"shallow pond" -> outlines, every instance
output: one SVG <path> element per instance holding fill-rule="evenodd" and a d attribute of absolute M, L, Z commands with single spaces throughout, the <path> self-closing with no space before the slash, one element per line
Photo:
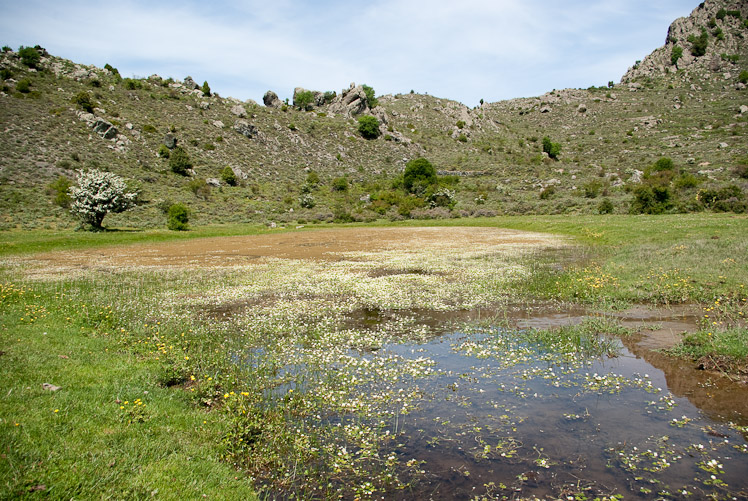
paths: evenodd
<path fill-rule="evenodd" d="M 435 362 L 433 375 L 412 381 L 422 396 L 411 413 L 394 416 L 396 431 L 402 434 L 396 453 L 403 463 L 415 460 L 421 463 L 422 474 L 414 476 L 409 489 L 392 494 L 404 499 L 547 498 L 581 499 L 617 495 L 640 498 L 702 499 L 707 497 L 747 499 L 748 445 L 745 438 L 748 422 L 746 387 L 717 374 L 694 370 L 693 364 L 677 361 L 651 350 L 653 346 L 663 345 L 662 336 L 674 335 L 693 325 L 695 318 L 686 313 L 652 313 L 634 310 L 617 316 L 622 325 L 652 324 L 645 334 L 610 339 L 611 352 L 601 357 L 584 357 L 562 347 L 529 341 L 517 330 L 488 326 L 449 331 L 424 343 L 389 344 L 375 355 L 417 359 L 428 358 Z M 582 311 L 514 318 L 517 325 L 540 328 L 578 322 L 585 316 Z M 370 313 L 361 319 L 372 325 L 377 319 Z"/>

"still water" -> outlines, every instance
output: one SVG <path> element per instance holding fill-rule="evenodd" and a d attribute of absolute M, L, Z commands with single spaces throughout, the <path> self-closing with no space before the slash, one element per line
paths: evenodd
<path fill-rule="evenodd" d="M 635 311 L 618 319 L 625 325 L 641 321 L 658 322 L 647 334 L 612 339 L 608 354 L 587 357 L 556 347 L 527 342 L 516 331 L 491 326 L 447 332 L 424 343 L 387 344 L 378 354 L 390 353 L 405 357 L 427 357 L 437 362 L 434 376 L 413 382 L 424 395 L 413 412 L 397 417 L 396 429 L 403 434 L 396 452 L 403 462 L 418 460 L 424 473 L 412 481 L 410 489 L 390 494 L 401 499 L 590 499 L 615 496 L 627 499 L 748 499 L 747 387 L 718 374 L 695 370 L 693 363 L 678 361 L 652 350 L 658 344 L 657 335 L 686 328 L 693 319 L 686 316 L 641 317 Z M 518 325 L 543 327 L 577 320 L 575 312 L 520 319 Z"/>

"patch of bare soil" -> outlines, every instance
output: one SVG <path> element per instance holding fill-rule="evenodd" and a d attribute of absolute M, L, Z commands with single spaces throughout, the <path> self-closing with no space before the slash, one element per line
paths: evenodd
<path fill-rule="evenodd" d="M 95 269 L 127 267 L 232 267 L 250 264 L 260 259 L 273 258 L 319 260 L 342 260 L 345 253 L 358 252 L 399 251 L 407 252 L 426 248 L 447 252 L 463 251 L 473 246 L 489 246 L 497 251 L 518 247 L 560 246 L 562 240 L 555 236 L 504 229 L 468 227 L 417 227 L 413 228 L 364 228 L 330 229 L 247 236 L 206 238 L 185 241 L 42 253 L 26 259 L 41 268 L 74 269 Z"/>

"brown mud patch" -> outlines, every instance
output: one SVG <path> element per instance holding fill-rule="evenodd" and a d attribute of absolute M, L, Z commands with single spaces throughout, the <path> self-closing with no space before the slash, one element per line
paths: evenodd
<path fill-rule="evenodd" d="M 562 246 L 564 241 L 559 237 L 542 234 L 495 228 L 471 227 L 409 227 L 405 228 L 352 228 L 313 230 L 259 235 L 205 238 L 183 241 L 43 253 L 20 259 L 42 269 L 95 270 L 126 267 L 197 268 L 233 267 L 247 265 L 267 258 L 337 261 L 346 259 L 346 253 L 396 251 L 406 252 L 427 249 L 438 252 L 463 252 L 475 246 L 494 252 L 518 248 L 542 248 Z"/>

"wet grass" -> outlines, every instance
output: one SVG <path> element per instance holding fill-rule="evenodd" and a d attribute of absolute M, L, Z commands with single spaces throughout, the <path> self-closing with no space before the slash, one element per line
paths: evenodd
<path fill-rule="evenodd" d="M 424 250 L 404 256 L 396 252 L 355 253 L 336 263 L 277 260 L 221 270 L 155 270 L 91 272 L 75 277 L 24 278 L 26 270 L 7 260 L 1 274 L 0 375 L 9 388 L 0 404 L 2 443 L 7 444 L 0 465 L 2 497 L 23 496 L 41 490 L 55 497 L 145 497 L 156 491 L 160 497 L 200 497 L 203 493 L 247 497 L 257 488 L 274 495 L 316 498 L 400 495 L 420 483 L 428 466 L 399 452 L 405 420 L 423 404 L 426 381 L 443 376 L 433 356 L 416 351 L 442 332 L 414 312 L 425 305 L 436 311 L 469 310 L 517 301 L 552 300 L 613 308 L 639 301 L 650 303 L 702 302 L 707 332 L 720 341 L 708 343 L 699 332 L 672 352 L 680 356 L 704 356 L 684 348 L 698 345 L 714 357 L 723 354 L 745 358 L 746 271 L 739 257 L 745 248 L 748 219 L 722 216 L 644 218 L 588 216 L 580 218 L 501 218 L 473 223 L 561 233 L 576 238 L 578 252 L 558 265 L 550 252 L 530 249 L 507 253 L 469 248 L 461 255 Z M 629 332 L 603 315 L 571 327 L 516 332 L 488 325 L 493 334 L 455 345 L 454 349 L 477 359 L 493 358 L 495 367 L 511 369 L 536 358 L 571 369 L 620 353 L 617 338 Z M 190 235 L 163 232 L 78 234 L 46 242 L 44 236 L 3 233 L 5 255 L 44 250 L 210 236 L 244 234 L 261 229 L 237 226 L 197 230 Z M 594 373 L 573 382 L 586 393 L 615 392 L 623 388 L 650 388 L 646 379 Z M 525 451 L 510 433 L 490 444 L 489 453 Z M 352 324 L 350 315 L 363 311 L 387 312 L 372 323 Z M 522 368 L 525 378 L 549 378 L 549 371 Z M 510 412 L 501 425 L 509 430 L 521 419 Z M 532 451 L 541 469 L 550 456 Z M 214 312 L 226 305 L 241 305 L 218 317 Z M 471 397 L 457 393 L 457 405 L 468 405 Z M 41 388 L 46 381 L 62 388 L 53 392 Z M 632 458 L 635 450 L 614 450 Z"/>

